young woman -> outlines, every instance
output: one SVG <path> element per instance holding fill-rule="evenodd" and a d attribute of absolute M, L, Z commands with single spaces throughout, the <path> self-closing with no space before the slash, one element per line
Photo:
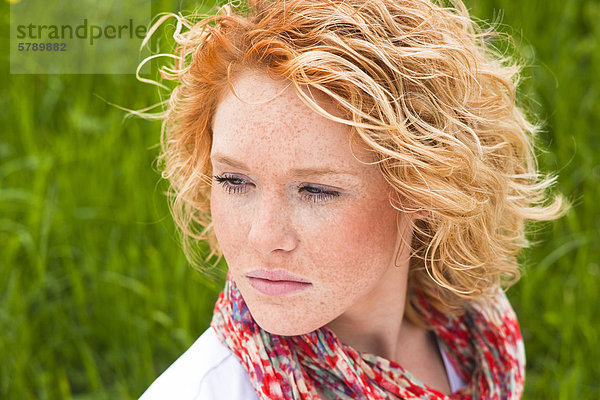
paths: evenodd
<path fill-rule="evenodd" d="M 425 0 L 259 0 L 244 7 L 223 6 L 218 14 L 194 24 L 178 16 L 176 63 L 161 71 L 164 78 L 178 81 L 163 118 L 163 176 L 172 183 L 172 214 L 185 235 L 186 253 L 195 261 L 194 243 L 206 239 L 215 254 L 224 256 L 229 269 L 226 285 L 215 306 L 211 327 L 145 393 L 142 399 L 518 399 L 522 394 L 525 362 L 523 344 L 515 315 L 502 289 L 518 280 L 517 252 L 526 244 L 524 221 L 555 219 L 563 210 L 560 196 L 549 200 L 545 192 L 555 179 L 539 176 L 532 148 L 534 128 L 514 101 L 517 66 L 499 57 L 486 42 L 492 34 L 479 31 L 461 2 L 445 8 Z"/>

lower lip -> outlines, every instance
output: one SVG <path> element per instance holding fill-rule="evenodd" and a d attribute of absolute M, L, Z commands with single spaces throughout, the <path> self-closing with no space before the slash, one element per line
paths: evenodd
<path fill-rule="evenodd" d="M 306 283 L 294 281 L 273 281 L 264 279 L 256 278 L 248 278 L 252 287 L 258 291 L 266 295 L 273 296 L 280 296 L 290 294 L 304 290 L 311 286 L 311 283 Z"/>

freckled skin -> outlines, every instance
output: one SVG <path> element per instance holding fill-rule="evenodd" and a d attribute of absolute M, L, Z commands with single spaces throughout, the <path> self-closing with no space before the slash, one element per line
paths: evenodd
<path fill-rule="evenodd" d="M 233 80 L 236 93 L 244 101 L 254 103 L 271 100 L 262 104 L 244 104 L 229 91 L 222 97 L 214 117 L 212 155 L 220 154 L 244 164 L 248 169 L 213 161 L 213 173 L 217 175 L 232 174 L 249 182 L 240 193 L 230 193 L 218 183 L 214 182 L 211 197 L 211 213 L 216 236 L 233 277 L 257 323 L 268 332 L 283 335 L 304 334 L 325 325 L 340 333 L 348 328 L 355 331 L 347 336 L 350 341 L 354 334 L 376 329 L 382 320 L 392 318 L 398 323 L 402 318 L 406 289 L 409 249 L 400 243 L 409 243 L 412 233 L 408 228 L 407 215 L 398 212 L 389 203 L 390 188 L 376 165 L 367 165 L 356 160 L 374 161 L 370 153 L 356 145 L 350 148 L 349 127 L 321 116 L 304 104 L 286 81 L 272 79 L 262 70 L 245 70 Z M 308 290 L 282 296 L 267 296 L 255 290 L 244 275 L 258 269 L 280 269 L 301 277 L 313 284 Z M 337 197 L 316 202 L 306 199 L 307 192 L 298 191 L 298 185 L 308 183 L 333 188 L 341 194 Z M 329 168 L 339 171 L 351 171 L 356 175 L 295 176 L 288 171 L 295 168 Z M 331 101 L 313 89 L 312 94 L 323 108 L 334 115 L 338 115 Z M 399 246 L 401 250 L 397 260 L 395 256 Z"/>
<path fill-rule="evenodd" d="M 403 318 L 412 230 L 409 218 L 422 218 L 418 213 L 405 214 L 394 209 L 388 199 L 392 191 L 377 166 L 361 163 L 373 161 L 372 155 L 364 147 L 350 146 L 349 127 L 321 116 L 303 103 L 286 81 L 271 79 L 262 69 L 243 70 L 232 82 L 236 92 L 244 102 L 239 100 L 229 91 L 221 98 L 214 117 L 211 156 L 214 175 L 238 178 L 233 193 L 215 179 L 211 193 L 211 211 L 214 230 L 232 276 L 257 323 L 269 333 L 283 335 L 301 335 L 327 325 L 343 342 L 359 351 L 376 354 L 399 363 L 422 381 L 444 393 L 449 393 L 450 389 L 443 363 L 434 340 L 426 331 Z M 312 283 L 309 289 L 281 296 L 267 296 L 253 288 L 245 274 L 259 269 L 283 270 Z M 340 116 L 330 99 L 313 89 L 313 98 L 330 114 Z M 351 172 L 351 174 L 299 175 L 292 170 L 306 168 Z M 304 189 L 306 185 L 336 192 L 340 195 L 317 199 Z"/>

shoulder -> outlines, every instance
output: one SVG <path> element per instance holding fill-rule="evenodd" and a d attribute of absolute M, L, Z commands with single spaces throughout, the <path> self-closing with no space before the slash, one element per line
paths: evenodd
<path fill-rule="evenodd" d="M 242 400 L 256 400 L 258 397 L 251 384 L 249 376 L 233 353 L 219 341 L 213 329 L 209 327 L 185 353 L 181 356 L 157 379 L 151 385 L 141 397 L 140 400 L 158 400 L 162 399 L 201 400 L 221 399 Z"/>

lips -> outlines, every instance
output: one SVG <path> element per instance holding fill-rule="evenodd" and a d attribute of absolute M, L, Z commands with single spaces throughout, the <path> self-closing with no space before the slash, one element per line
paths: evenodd
<path fill-rule="evenodd" d="M 280 296 L 295 293 L 309 288 L 312 284 L 306 280 L 282 270 L 255 270 L 245 275 L 253 288 L 263 294 L 270 296 Z"/>

